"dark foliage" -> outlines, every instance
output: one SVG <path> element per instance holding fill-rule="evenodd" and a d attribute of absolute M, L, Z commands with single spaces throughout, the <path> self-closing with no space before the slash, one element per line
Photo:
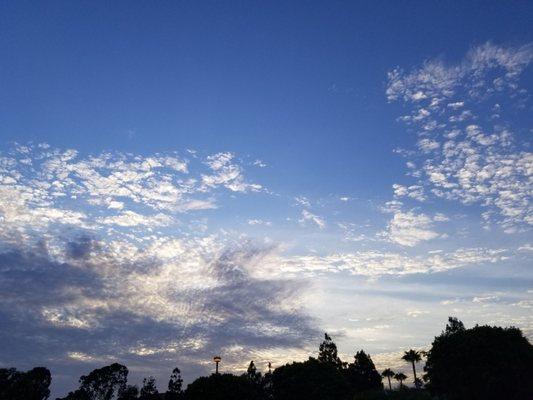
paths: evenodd
<path fill-rule="evenodd" d="M 433 341 L 432 347 L 427 356 L 425 380 L 428 382 L 427 386 L 432 393 L 445 396 L 450 400 L 460 400 L 465 399 L 478 400 L 504 399 L 508 400 L 533 399 L 533 347 L 517 328 L 505 328 L 486 326 L 477 326 L 471 329 L 465 329 L 463 324 L 456 319 L 450 318 L 449 323 L 444 332 Z"/>
<path fill-rule="evenodd" d="M 128 385 L 123 392 L 119 394 L 118 400 L 133 400 L 138 399 L 139 393 L 139 389 L 135 386 Z"/>
<path fill-rule="evenodd" d="M 188 385 L 186 392 L 186 400 L 193 400 L 256 400 L 261 399 L 261 394 L 256 385 L 245 376 L 238 376 L 230 374 L 214 374 L 208 377 L 201 377 Z"/>
<path fill-rule="evenodd" d="M 403 387 L 403 381 L 408 378 L 407 377 L 406 375 L 400 372 L 395 374 L 394 377 L 400 384 L 400 389 L 404 388 Z"/>
<path fill-rule="evenodd" d="M 392 390 L 391 379 L 392 378 L 395 376 L 395 372 L 393 371 L 389 368 L 388 368 L 383 371 L 382 370 L 381 376 L 385 378 L 387 378 L 389 390 Z"/>
<path fill-rule="evenodd" d="M 151 377 L 148 377 L 143 379 L 143 385 L 140 391 L 140 395 L 139 399 L 142 400 L 159 400 L 160 396 L 156 386 L 155 378 Z"/>
<path fill-rule="evenodd" d="M 247 369 L 245 376 L 247 378 L 253 383 L 257 385 L 261 384 L 262 377 L 260 372 L 258 372 L 256 367 L 253 361 L 251 361 Z"/>
<path fill-rule="evenodd" d="M 372 390 L 381 389 L 383 388 L 381 377 L 376 368 L 371 358 L 361 349 L 354 357 L 354 362 L 348 365 L 348 368 L 344 372 L 346 378 L 352 392 L 355 393 Z"/>
<path fill-rule="evenodd" d="M 322 362 L 311 357 L 308 361 L 302 362 L 297 362 L 280 367 L 274 370 L 273 375 L 273 383 L 274 399 L 279 400 L 340 400 L 349 398 L 349 387 L 342 372 L 335 363 L 327 362 Z"/>
<path fill-rule="evenodd" d="M 58 400 L 92 400 L 86 392 L 80 389 L 77 389 L 77 390 L 73 392 L 69 392 L 69 394 L 63 398 L 61 399 L 55 399 Z"/>
<path fill-rule="evenodd" d="M 93 371 L 88 375 L 80 377 L 80 389 L 88 394 L 89 398 L 92 400 L 110 400 L 117 397 L 121 392 L 125 390 L 127 383 L 128 369 L 123 365 L 115 363 Z"/>
<path fill-rule="evenodd" d="M 118 398 L 122 392 L 126 391 L 127 385 L 128 368 L 123 365 L 116 363 L 94 370 L 87 375 L 81 376 L 79 380 L 80 388 L 74 392 L 70 392 L 63 400 L 110 400 Z"/>
<path fill-rule="evenodd" d="M 49 387 L 51 383 L 51 375 L 49 370 L 43 367 L 38 367 L 24 373 L 13 368 L 9 369 L 0 369 L 0 400 L 43 400 L 48 399 L 50 392 Z"/>
<path fill-rule="evenodd" d="M 364 392 L 356 394 L 353 398 L 353 400 L 445 400 L 443 399 L 433 399 L 430 393 L 424 390 L 410 389 L 404 387 L 402 390 L 394 391 L 388 391 L 386 392 L 379 390 Z"/>
<path fill-rule="evenodd" d="M 270 400 L 274 399 L 273 386 L 273 381 L 272 374 L 273 373 L 270 372 L 266 373 L 261 381 L 261 389 L 263 396 L 264 400 Z"/>
<path fill-rule="evenodd" d="M 318 361 L 324 363 L 328 363 L 338 367 L 342 367 L 342 362 L 338 356 L 337 346 L 332 340 L 330 336 L 326 332 L 324 341 L 320 344 L 319 348 Z"/>
<path fill-rule="evenodd" d="M 402 358 L 404 360 L 411 363 L 413 372 L 414 379 L 414 383 L 417 389 L 421 386 L 421 381 L 417 377 L 415 364 L 421 361 L 422 357 L 422 353 L 418 351 L 411 349 L 410 350 L 405 352 Z"/>
<path fill-rule="evenodd" d="M 174 368 L 170 377 L 168 384 L 168 389 L 165 395 L 165 400 L 179 400 L 183 398 L 183 388 L 182 390 L 183 380 L 179 368 Z"/>

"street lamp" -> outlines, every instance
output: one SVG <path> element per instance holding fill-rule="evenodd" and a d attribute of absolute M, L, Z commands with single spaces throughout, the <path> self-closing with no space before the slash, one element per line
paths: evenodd
<path fill-rule="evenodd" d="M 216 374 L 218 374 L 218 366 L 221 361 L 221 357 L 219 356 L 214 356 L 213 359 L 214 363 L 215 361 L 216 367 Z"/>

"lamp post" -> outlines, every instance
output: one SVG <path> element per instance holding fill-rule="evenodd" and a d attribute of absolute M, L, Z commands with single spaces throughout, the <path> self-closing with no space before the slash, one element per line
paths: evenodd
<path fill-rule="evenodd" d="M 221 357 L 219 356 L 214 356 L 213 359 L 214 363 L 215 361 L 216 367 L 216 374 L 218 374 L 218 366 L 221 361 Z"/>

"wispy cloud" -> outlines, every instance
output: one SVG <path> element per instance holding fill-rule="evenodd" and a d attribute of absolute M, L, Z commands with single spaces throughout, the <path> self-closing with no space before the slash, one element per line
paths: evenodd
<path fill-rule="evenodd" d="M 222 186 L 232 191 L 237 192 L 257 191 L 261 189 L 261 185 L 253 183 L 247 183 L 244 178 L 242 167 L 234 162 L 234 154 L 227 152 L 208 156 L 205 162 L 213 172 L 212 174 L 206 174 L 202 175 L 202 181 L 205 186 L 211 188 L 219 186 Z"/>
<path fill-rule="evenodd" d="M 307 222 L 311 222 L 321 229 L 324 229 L 326 225 L 325 220 L 321 217 L 308 211 L 309 210 L 303 209 L 301 215 L 301 219 L 299 220 L 301 224 L 305 225 Z"/>
<path fill-rule="evenodd" d="M 323 255 L 307 254 L 289 256 L 280 254 L 279 249 L 273 248 L 252 271 L 253 275 L 262 278 L 283 277 L 288 278 L 295 277 L 316 276 L 333 273 L 345 272 L 352 275 L 367 277 L 399 276 L 421 274 L 430 274 L 457 269 L 504 262 L 517 254 L 517 249 L 500 249 L 477 247 L 461 248 L 448 252 L 434 252 L 430 251 L 415 255 L 410 255 L 402 252 L 373 250 L 346 252 L 340 252 Z"/>

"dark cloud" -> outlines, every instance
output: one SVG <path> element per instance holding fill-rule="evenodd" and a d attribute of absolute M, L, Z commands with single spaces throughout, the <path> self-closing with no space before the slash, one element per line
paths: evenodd
<path fill-rule="evenodd" d="M 66 246 L 66 254 L 69 258 L 76 259 L 80 259 L 87 258 L 90 254 L 93 247 L 94 241 L 90 237 L 81 237 L 75 241 L 69 241 Z"/>
<path fill-rule="evenodd" d="M 286 307 L 304 287 L 302 283 L 278 280 L 262 280 L 254 278 L 248 273 L 245 264 L 261 254 L 261 249 L 243 246 L 236 250 L 229 250 L 212 260 L 208 273 L 219 284 L 205 289 L 185 289 L 177 282 L 172 291 L 165 294 L 168 301 L 184 301 L 192 306 L 190 315 L 181 320 L 169 319 L 155 311 L 153 315 L 131 308 L 123 294 L 112 291 L 118 281 L 135 271 L 148 277 L 158 269 L 157 262 L 150 267 L 146 263 L 122 265 L 96 245 L 93 239 L 84 237 L 66 242 L 64 250 L 67 262 L 61 262 L 47 252 L 45 245 L 29 249 L 13 249 L 0 254 L 0 333 L 1 353 L 0 364 L 24 369 L 39 365 L 49 366 L 56 377 L 53 382 L 53 395 L 60 395 L 73 388 L 81 374 L 101 365 L 116 361 L 123 363 L 130 367 L 132 380 L 139 382 L 144 374 L 166 379 L 174 365 L 179 365 L 186 377 L 191 378 L 207 371 L 208 367 L 201 363 L 229 346 L 236 345 L 243 349 L 242 360 L 247 354 L 256 350 L 299 346 L 317 337 L 317 331 L 312 326 L 312 319 L 297 306 Z M 110 265 L 96 265 L 95 262 L 104 262 Z M 228 355 L 224 361 L 235 361 Z"/>
<path fill-rule="evenodd" d="M 96 295 L 101 289 L 101 282 L 96 274 L 88 268 L 75 267 L 67 263 L 58 262 L 51 259 L 45 249 L 37 247 L 27 250 L 14 249 L 0 254 L 0 291 L 2 295 L 2 307 L 11 306 L 16 308 L 24 306 L 27 313 L 45 305 L 60 304 L 70 300 L 81 294 L 88 295 Z M 76 295 L 68 289 L 76 289 Z"/>

